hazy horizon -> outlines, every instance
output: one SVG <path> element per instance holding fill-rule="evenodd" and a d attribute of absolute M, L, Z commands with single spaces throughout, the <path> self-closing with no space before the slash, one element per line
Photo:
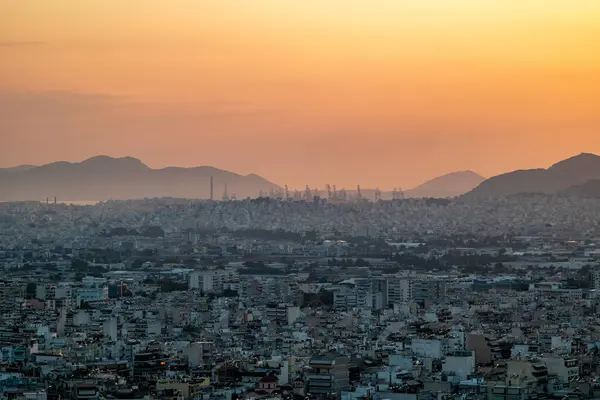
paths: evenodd
<path fill-rule="evenodd" d="M 134 2 L 117 0 L 75 2 L 68 0 L 7 0 L 0 3 L 0 167 L 67 161 L 76 162 L 101 154 L 136 157 L 153 168 L 208 165 L 242 174 L 255 173 L 277 184 L 298 188 L 327 182 L 350 189 L 359 184 L 374 188 L 413 187 L 448 172 L 472 170 L 488 178 L 512 170 L 544 167 L 582 152 L 600 153 L 600 50 L 599 1 L 532 0 L 527 2 L 418 0 L 373 2 L 362 0 L 304 1 L 269 0 L 259 3 L 229 0 L 195 2 L 187 0 Z"/>
<path fill-rule="evenodd" d="M 411 187 L 399 185 L 392 187 L 379 187 L 371 185 L 367 182 L 358 182 L 351 186 L 338 186 L 338 189 L 344 189 L 350 192 L 356 191 L 358 184 L 364 190 L 370 191 L 378 189 L 391 192 L 394 189 L 400 189 L 409 190 L 436 179 L 451 175 L 467 173 L 471 173 L 479 176 L 484 179 L 490 178 L 477 173 L 477 171 L 469 170 L 462 170 L 460 171 L 449 171 L 438 176 L 433 176 Z M 334 185 L 338 185 L 334 182 L 314 182 L 315 178 L 310 178 L 303 185 L 296 187 L 288 185 L 290 190 L 304 190 L 307 183 L 311 189 L 316 189 L 325 190 L 327 184 Z M 88 159 L 70 161 L 66 160 L 55 160 L 47 164 L 36 165 L 32 164 L 10 165 L 12 166 L 0 166 L 0 169 L 16 169 L 24 167 L 37 167 L 60 162 L 67 162 L 75 164 L 88 160 Z M 146 164 L 143 160 L 138 160 L 152 169 L 177 168 L 182 168 L 209 167 L 218 170 L 224 170 L 216 166 L 199 165 L 187 167 L 176 165 L 169 165 L 165 167 L 155 168 Z M 260 176 L 263 178 L 283 188 L 288 184 L 279 182 L 271 180 L 268 176 Z M 110 155 L 103 154 L 90 157 L 90 158 L 103 157 L 118 159 L 118 157 L 114 157 Z M 235 171 L 228 171 L 243 176 L 252 175 L 254 172 L 242 173 Z M 82 200 L 85 201 L 97 201 L 95 200 Z M 80 199 L 75 202 L 81 202 Z"/>

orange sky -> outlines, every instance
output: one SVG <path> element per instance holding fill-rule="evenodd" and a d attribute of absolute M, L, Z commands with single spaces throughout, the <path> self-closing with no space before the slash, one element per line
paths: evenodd
<path fill-rule="evenodd" d="M 137 156 L 152 167 L 210 165 L 243 173 L 255 172 L 279 184 L 322 186 L 327 182 L 348 187 L 410 187 L 436 175 L 469 168 L 487 176 L 519 168 L 540 167 L 583 151 L 600 153 L 600 1 L 594 0 L 302 0 L 1 0 L 0 5 L 0 166 L 63 160 L 77 161 L 98 154 Z"/>

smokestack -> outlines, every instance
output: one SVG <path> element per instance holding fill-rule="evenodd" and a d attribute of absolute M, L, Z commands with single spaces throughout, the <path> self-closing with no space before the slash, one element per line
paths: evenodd
<path fill-rule="evenodd" d="M 210 200 L 214 200 L 214 178 L 212 175 L 210 178 Z"/>

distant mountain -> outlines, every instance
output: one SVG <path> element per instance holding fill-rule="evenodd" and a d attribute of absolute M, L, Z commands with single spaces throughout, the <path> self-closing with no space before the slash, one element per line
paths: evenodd
<path fill-rule="evenodd" d="M 518 170 L 493 177 L 486 180 L 466 195 L 465 198 L 480 198 L 502 196 L 506 196 L 523 193 L 539 193 L 554 194 L 577 185 L 582 185 L 591 180 L 600 178 L 600 157 L 593 154 L 583 153 L 574 157 L 558 162 L 547 169 Z"/>
<path fill-rule="evenodd" d="M 22 171 L 31 169 L 37 167 L 33 165 L 20 165 L 18 166 L 6 168 L 0 168 L 0 173 L 4 171 L 10 172 L 15 171 Z"/>
<path fill-rule="evenodd" d="M 78 163 L 58 162 L 36 167 L 0 169 L 0 201 L 42 200 L 48 197 L 68 201 L 123 199 L 135 199 L 149 197 L 171 197 L 202 198 L 206 199 L 210 197 L 210 176 L 214 178 L 214 198 L 221 199 L 226 185 L 229 196 L 235 193 L 238 198 L 247 197 L 256 197 L 260 191 L 278 190 L 278 186 L 255 174 L 241 175 L 207 166 L 188 168 L 171 167 L 162 169 L 152 169 L 137 159 L 129 157 L 121 158 L 114 158 L 106 156 L 98 156 Z"/>
<path fill-rule="evenodd" d="M 486 179 L 473 171 L 468 170 L 449 173 L 439 177 L 430 180 L 412 189 L 403 191 L 404 198 L 445 198 L 456 197 L 464 194 L 471 190 Z M 364 199 L 375 200 L 376 189 L 361 188 L 361 194 Z M 381 200 L 391 200 L 393 197 L 393 191 L 385 191 L 381 193 Z M 346 189 L 345 192 L 351 198 L 355 198 L 358 194 L 356 189 Z M 326 199 L 329 195 L 327 191 L 319 190 L 317 194 Z"/>
<path fill-rule="evenodd" d="M 468 170 L 450 173 L 430 180 L 410 190 L 404 192 L 405 197 L 410 198 L 443 198 L 460 196 L 468 192 L 479 185 L 485 178 L 473 171 Z"/>

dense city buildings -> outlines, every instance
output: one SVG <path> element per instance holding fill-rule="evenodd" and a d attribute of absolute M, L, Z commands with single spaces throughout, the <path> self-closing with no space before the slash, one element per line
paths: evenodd
<path fill-rule="evenodd" d="M 0 267 L 4 272 L 0 289 L 0 398 L 15 399 L 348 399 L 458 399 L 503 400 L 590 398 L 600 395 L 600 295 L 600 238 L 595 217 L 600 209 L 593 199 L 576 201 L 562 196 L 529 195 L 472 202 L 458 200 L 411 200 L 338 202 L 272 199 L 268 198 L 222 202 L 163 199 L 106 202 L 86 206 L 32 203 L 0 203 Z"/>

